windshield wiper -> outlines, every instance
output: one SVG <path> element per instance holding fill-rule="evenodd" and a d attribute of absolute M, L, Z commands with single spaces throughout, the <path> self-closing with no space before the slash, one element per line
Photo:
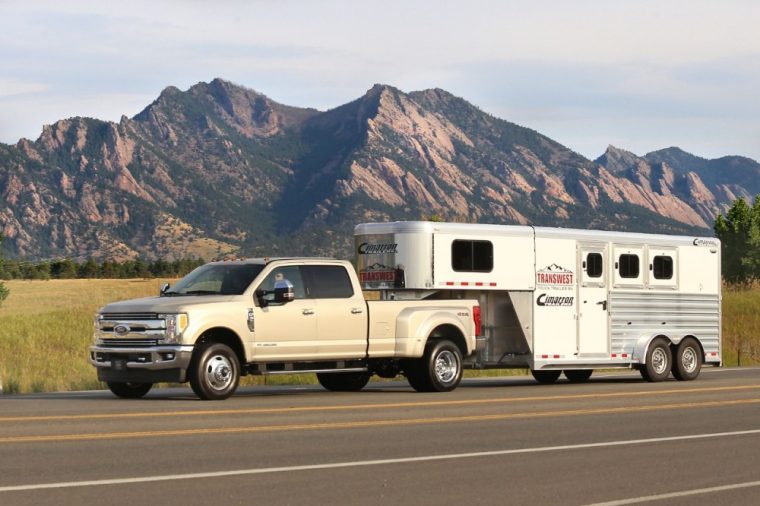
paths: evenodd
<path fill-rule="evenodd" d="M 183 293 L 185 295 L 217 295 L 220 293 L 219 292 L 211 290 L 190 290 Z"/>

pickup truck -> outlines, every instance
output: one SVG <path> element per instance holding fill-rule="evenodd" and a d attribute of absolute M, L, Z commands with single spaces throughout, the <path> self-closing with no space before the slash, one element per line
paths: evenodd
<path fill-rule="evenodd" d="M 224 400 L 236 391 L 241 375 L 316 373 L 319 383 L 330 391 L 357 391 L 363 388 L 373 374 L 389 379 L 403 373 L 416 391 L 452 391 L 461 380 L 463 358 L 474 354 L 481 324 L 478 300 L 390 300 L 366 301 L 352 263 L 333 259 L 285 258 L 212 262 L 199 267 L 171 287 L 164 285 L 159 296 L 111 303 L 100 309 L 95 319 L 94 341 L 88 358 L 114 395 L 124 398 L 142 398 L 157 382 L 188 382 L 201 400 Z"/>

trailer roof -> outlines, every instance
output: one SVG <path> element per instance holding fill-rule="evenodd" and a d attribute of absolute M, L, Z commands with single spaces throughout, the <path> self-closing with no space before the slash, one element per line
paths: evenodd
<path fill-rule="evenodd" d="M 706 236 L 686 236 L 613 231 L 510 225 L 452 223 L 417 221 L 397 221 L 380 223 L 365 223 L 357 225 L 354 231 L 354 235 L 405 233 L 485 234 L 499 236 L 517 236 L 534 235 L 541 238 L 561 238 L 592 242 L 639 243 L 666 245 L 694 245 L 717 246 L 721 243 L 717 238 Z"/>

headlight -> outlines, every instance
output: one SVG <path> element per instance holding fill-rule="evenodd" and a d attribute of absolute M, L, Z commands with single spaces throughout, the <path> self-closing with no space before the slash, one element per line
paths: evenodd
<path fill-rule="evenodd" d="M 177 314 L 163 314 L 158 316 L 164 319 L 165 323 L 165 335 L 164 342 L 180 342 L 184 331 L 188 327 L 189 321 L 188 315 L 185 313 L 181 313 Z"/>
<path fill-rule="evenodd" d="M 100 321 L 102 317 L 100 313 L 96 313 L 94 316 L 93 321 L 93 335 L 92 340 L 93 344 L 97 344 L 98 343 L 100 327 Z"/>

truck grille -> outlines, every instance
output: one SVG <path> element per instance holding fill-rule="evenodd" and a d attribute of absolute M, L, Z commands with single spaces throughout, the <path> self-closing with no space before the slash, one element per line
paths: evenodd
<path fill-rule="evenodd" d="M 127 347 L 131 348 L 136 347 L 149 347 L 158 345 L 158 339 L 124 339 L 108 338 L 102 340 L 99 345 L 99 346 L 107 348 L 116 348 Z"/>
<path fill-rule="evenodd" d="M 113 319 L 118 320 L 118 319 L 141 320 L 151 320 L 158 319 L 158 313 L 101 313 L 101 319 L 109 320 Z"/>

